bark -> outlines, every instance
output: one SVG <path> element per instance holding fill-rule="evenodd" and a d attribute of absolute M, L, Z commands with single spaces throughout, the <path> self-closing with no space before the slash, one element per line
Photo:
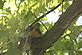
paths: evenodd
<path fill-rule="evenodd" d="M 37 38 L 33 38 L 31 42 L 30 41 L 31 45 L 31 52 L 32 54 L 30 55 L 43 55 L 43 54 L 46 50 L 47 49 L 54 43 L 60 38 L 58 37 L 61 37 L 65 30 L 70 26 L 73 21 L 73 20 L 77 19 L 74 17 L 77 17 L 81 12 L 82 14 L 82 0 L 78 0 L 71 5 L 70 6 L 65 12 L 65 13 L 62 14 L 59 19 L 57 23 L 47 32 L 41 37 Z M 54 16 L 53 18 L 55 19 Z"/>

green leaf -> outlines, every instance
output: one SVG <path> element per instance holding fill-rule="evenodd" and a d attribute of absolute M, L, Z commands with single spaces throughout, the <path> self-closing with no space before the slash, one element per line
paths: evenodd
<path fill-rule="evenodd" d="M 40 20 L 42 21 L 46 21 L 48 19 L 45 17 Z"/>
<path fill-rule="evenodd" d="M 64 9 L 67 9 L 69 6 L 70 5 L 69 2 L 66 1 L 64 5 Z"/>
<path fill-rule="evenodd" d="M 4 3 L 4 1 L 0 0 L 0 9 L 3 9 Z"/>
<path fill-rule="evenodd" d="M 78 43 L 80 49 L 81 47 L 82 49 L 82 41 L 81 41 Z"/>
<path fill-rule="evenodd" d="M 82 51 L 78 51 L 77 50 L 76 55 L 82 55 Z"/>
<path fill-rule="evenodd" d="M 75 55 L 74 50 L 69 49 L 69 52 L 68 50 L 69 55 Z"/>
<path fill-rule="evenodd" d="M 20 0 L 20 2 L 23 2 L 25 0 Z"/>
<path fill-rule="evenodd" d="M 9 47 L 7 52 L 6 55 L 22 55 L 22 51 L 20 51 L 20 50 L 15 47 L 17 46 L 13 46 Z"/>

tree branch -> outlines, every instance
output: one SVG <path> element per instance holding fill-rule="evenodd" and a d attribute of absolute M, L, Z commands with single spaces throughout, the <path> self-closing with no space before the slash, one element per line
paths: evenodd
<path fill-rule="evenodd" d="M 33 38 L 31 42 L 30 41 L 31 45 L 32 49 L 31 47 L 32 53 L 32 55 L 43 55 L 43 54 L 46 50 L 47 49 L 54 43 L 58 40 L 61 35 L 62 37 L 62 35 L 67 28 L 71 25 L 72 21 L 76 19 L 75 17 L 77 17 L 81 12 L 82 14 L 82 0 L 78 0 L 72 4 L 65 12 L 65 13 L 62 14 L 59 19 L 57 23 L 47 32 L 41 37 L 37 38 Z"/>
<path fill-rule="evenodd" d="M 62 3 L 63 2 L 60 3 L 55 7 L 41 16 L 39 17 L 37 17 L 39 18 L 35 20 L 30 26 L 32 26 L 34 24 L 46 15 L 58 8 Z"/>

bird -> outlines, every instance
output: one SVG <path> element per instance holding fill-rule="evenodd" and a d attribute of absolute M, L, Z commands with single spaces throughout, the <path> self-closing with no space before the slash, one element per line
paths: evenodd
<path fill-rule="evenodd" d="M 29 25 L 27 29 L 26 30 L 26 31 L 28 35 L 28 37 L 32 38 L 36 38 L 41 36 L 42 34 L 41 30 L 40 29 L 37 25 L 34 25 L 30 27 Z"/>
<path fill-rule="evenodd" d="M 21 38 L 20 44 L 19 44 L 19 47 L 25 51 L 26 51 L 27 55 L 29 55 L 29 51 L 30 51 L 30 42 L 32 41 L 32 38 L 38 38 L 38 37 L 41 37 L 42 33 L 38 25 L 36 24 L 32 26 L 29 25 L 25 30 L 25 33 L 24 36 Z M 22 46 L 21 45 L 22 45 Z M 21 47 L 20 46 L 21 46 Z M 27 52 L 28 52 L 28 53 Z"/>

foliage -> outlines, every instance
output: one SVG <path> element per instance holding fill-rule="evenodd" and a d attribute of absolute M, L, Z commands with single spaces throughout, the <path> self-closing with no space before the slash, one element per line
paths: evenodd
<path fill-rule="evenodd" d="M 60 0 L 0 0 L 0 52 L 1 50 L 0 54 L 6 52 L 5 55 L 22 55 L 23 51 L 18 49 L 17 48 L 17 44 L 18 38 L 20 35 L 24 35 L 19 33 L 23 32 L 24 32 L 24 31 L 26 27 L 27 26 L 33 22 L 37 19 L 35 16 L 39 16 L 42 14 L 40 13 L 45 14 L 46 11 L 50 10 L 62 1 Z M 61 38 L 60 36 L 60 39 L 54 44 L 52 44 L 52 47 L 47 50 L 46 51 L 45 55 L 52 55 L 50 54 L 55 55 L 53 54 L 58 55 L 64 55 L 65 53 L 69 53 L 69 55 L 81 55 L 82 53 L 82 51 L 80 50 L 82 47 L 82 41 L 81 39 L 82 37 L 78 37 L 78 33 L 82 30 L 82 27 L 81 29 L 82 26 L 77 26 L 75 24 L 76 20 L 65 32 Z M 48 22 L 46 17 L 42 18 L 41 21 L 45 24 L 48 29 L 50 29 L 53 25 L 53 23 L 50 23 Z M 69 7 L 71 0 L 70 1 L 68 0 L 64 2 L 63 7 L 64 5 L 64 10 L 68 9 L 66 8 Z M 43 33 L 46 31 L 46 30 L 42 24 L 41 23 L 41 27 L 40 27 Z M 59 10 L 59 12 L 63 12 L 62 11 L 61 5 L 57 10 Z"/>

